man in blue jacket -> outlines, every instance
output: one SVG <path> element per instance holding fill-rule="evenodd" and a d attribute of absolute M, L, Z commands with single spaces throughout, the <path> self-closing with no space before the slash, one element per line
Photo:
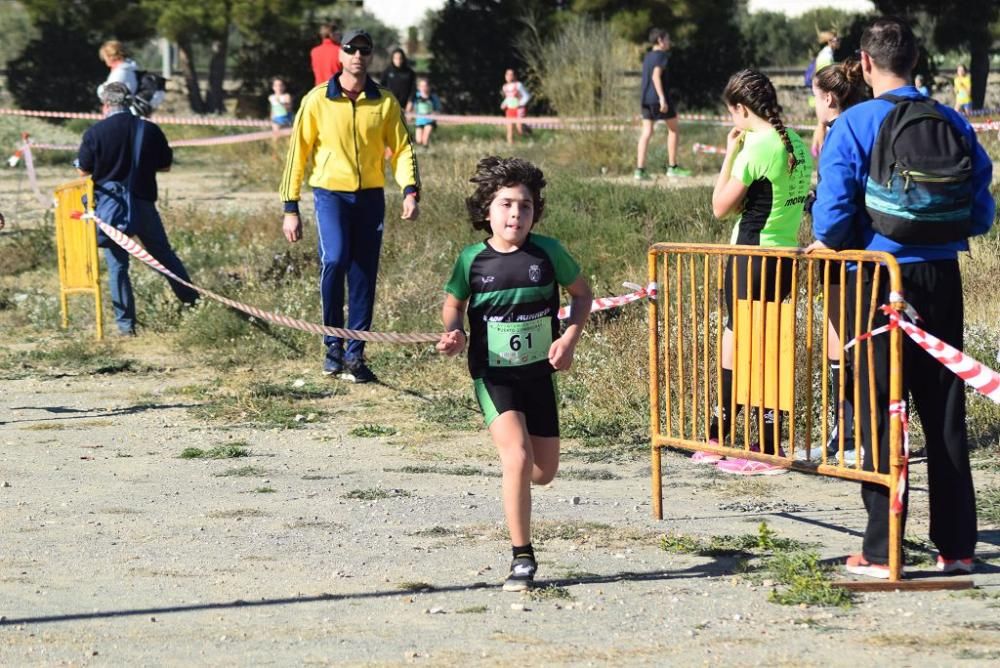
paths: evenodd
<path fill-rule="evenodd" d="M 965 240 L 929 245 L 901 244 L 876 232 L 863 203 L 874 147 L 881 124 L 895 107 L 892 101 L 874 99 L 846 110 L 831 129 L 821 154 L 819 169 L 821 177 L 812 213 L 815 242 L 809 248 L 882 250 L 895 256 L 900 265 L 905 298 L 922 317 L 921 327 L 959 349 L 963 348 L 963 300 L 958 253 L 970 248 Z M 904 393 L 911 392 L 926 436 L 930 505 L 930 536 L 939 551 L 937 566 L 943 572 L 971 572 L 977 536 L 974 488 L 969 463 L 964 386 L 963 382 L 904 336 Z M 865 79 L 877 98 L 885 93 L 904 98 L 922 98 L 910 81 L 917 54 L 916 40 L 909 26 L 895 17 L 876 19 L 863 33 L 860 58 Z M 867 348 L 856 348 L 855 358 L 860 366 L 862 405 L 860 409 L 865 468 L 873 471 L 869 411 L 876 414 L 879 472 L 889 471 L 888 360 L 888 335 L 871 339 L 874 363 L 874 406 L 865 407 L 868 390 Z M 869 517 L 861 553 L 846 560 L 848 572 L 888 579 L 888 519 L 890 503 L 886 486 L 863 482 L 862 497 Z M 938 103 L 939 112 L 970 143 L 972 160 L 971 236 L 988 232 L 994 219 L 995 205 L 989 191 L 993 166 L 965 118 Z M 873 275 L 862 277 L 861 322 L 867 323 Z M 882 268 L 876 304 L 889 303 L 887 274 Z M 887 318 L 877 310 L 873 326 L 885 324 Z M 850 312 L 856 301 L 852 294 L 847 301 Z M 849 313 L 848 322 L 855 322 L 855 313 Z M 857 286 L 852 277 L 847 284 Z"/>

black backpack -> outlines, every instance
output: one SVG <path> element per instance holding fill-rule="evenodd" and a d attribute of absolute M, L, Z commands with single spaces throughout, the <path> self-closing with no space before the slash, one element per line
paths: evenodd
<path fill-rule="evenodd" d="M 165 78 L 152 72 L 137 70 L 136 74 L 138 85 L 136 93 L 132 96 L 130 108 L 133 114 L 142 117 L 148 117 L 161 103 L 165 95 L 166 83 Z"/>
<path fill-rule="evenodd" d="M 901 244 L 935 245 L 967 239 L 971 229 L 971 208 L 973 199 L 972 174 L 972 149 L 968 140 L 928 98 L 907 98 L 891 95 L 881 95 L 878 99 L 890 101 L 895 105 L 880 127 L 872 152 L 870 169 L 865 195 L 865 204 L 875 231 Z"/>

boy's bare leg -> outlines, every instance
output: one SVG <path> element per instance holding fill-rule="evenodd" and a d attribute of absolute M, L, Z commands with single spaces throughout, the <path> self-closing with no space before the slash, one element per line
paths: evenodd
<path fill-rule="evenodd" d="M 422 142 L 425 147 L 429 145 L 429 140 L 433 130 L 434 126 L 432 125 L 426 125 L 423 129 L 424 132 Z"/>
<path fill-rule="evenodd" d="M 649 143 L 653 134 L 654 125 L 652 120 L 642 119 L 641 131 L 638 142 L 637 151 L 637 168 L 641 169 L 645 168 L 647 152 Z"/>
<path fill-rule="evenodd" d="M 500 457 L 502 473 L 502 495 L 504 512 L 512 544 L 521 546 L 530 544 L 531 494 L 530 485 L 534 476 L 535 462 L 532 439 L 528 434 L 523 413 L 512 411 L 506 411 L 500 415 L 491 423 L 489 430 Z"/>
<path fill-rule="evenodd" d="M 677 165 L 677 152 L 679 136 L 678 132 L 679 126 L 677 117 L 666 120 L 668 132 L 667 146 L 668 154 L 668 168 Z"/>
<path fill-rule="evenodd" d="M 532 475 L 532 483 L 539 485 L 545 485 L 551 482 L 558 471 L 560 454 L 560 437 L 542 437 L 530 435 L 534 460 Z"/>

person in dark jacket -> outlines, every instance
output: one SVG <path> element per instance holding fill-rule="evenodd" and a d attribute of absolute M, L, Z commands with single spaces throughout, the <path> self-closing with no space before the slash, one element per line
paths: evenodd
<path fill-rule="evenodd" d="M 92 177 L 97 197 L 110 182 L 131 184 L 130 197 L 129 234 L 136 236 L 151 255 L 177 276 L 186 281 L 191 281 L 183 264 L 171 247 L 155 204 L 158 194 L 156 174 L 171 169 L 173 154 L 163 133 L 152 121 L 136 117 L 128 112 L 129 90 L 124 82 L 112 82 L 104 85 L 100 94 L 105 118 L 85 131 L 78 153 L 78 168 L 81 174 Z M 119 334 L 127 336 L 135 335 L 136 322 L 135 301 L 128 272 L 129 253 L 110 240 L 103 242 L 99 240 L 99 245 L 104 245 L 112 303 Z M 196 291 L 173 280 L 167 279 L 175 295 L 183 304 L 192 305 L 199 299 Z M 133 147 L 140 124 L 144 127 L 138 154 L 138 165 L 133 164 Z"/>
<path fill-rule="evenodd" d="M 416 89 L 416 83 L 417 77 L 415 72 L 409 65 L 405 52 L 400 48 L 396 48 L 391 55 L 391 63 L 382 74 L 380 82 L 383 86 L 389 89 L 405 112 L 412 112 L 413 99 Z"/>
<path fill-rule="evenodd" d="M 964 344 L 964 309 L 959 253 L 970 249 L 967 239 L 937 243 L 900 241 L 877 232 L 864 204 L 877 136 L 896 102 L 881 95 L 908 100 L 924 99 L 912 84 L 912 70 L 917 58 L 917 41 L 910 27 L 898 18 L 878 18 L 862 33 L 860 56 L 864 79 L 871 87 L 876 98 L 846 109 L 831 128 L 820 155 L 818 194 L 812 210 L 815 241 L 806 251 L 828 248 L 836 250 L 851 248 L 887 252 L 897 259 L 905 299 L 921 315 L 920 327 L 961 351 Z M 931 539 L 939 551 L 937 569 L 945 573 L 971 573 L 977 541 L 976 502 L 970 464 L 966 420 L 966 399 L 963 381 L 910 341 L 903 341 L 903 398 L 909 390 L 922 423 L 926 441 Z M 854 355 L 859 367 L 862 404 L 854 408 L 866 418 L 860 421 L 865 470 L 889 471 L 889 336 L 883 335 L 858 344 Z M 850 573 L 880 578 L 889 578 L 889 516 L 891 505 L 887 486 L 864 481 L 861 493 L 868 517 L 861 553 L 848 558 L 845 569 Z M 993 225 L 996 205 L 990 192 L 993 165 L 965 117 L 939 103 L 935 109 L 963 139 L 971 156 L 971 197 L 968 222 L 969 236 L 986 234 Z M 876 282 L 874 271 L 847 280 L 847 322 L 869 323 L 874 329 L 887 323 L 885 314 L 871 311 L 871 305 L 886 304 L 897 299 L 889 295 L 888 271 L 882 266 Z M 868 407 L 870 378 L 874 378 L 874 406 Z M 907 497 L 898 500 L 905 526 Z M 874 412 L 874 423 L 867 418 Z"/>

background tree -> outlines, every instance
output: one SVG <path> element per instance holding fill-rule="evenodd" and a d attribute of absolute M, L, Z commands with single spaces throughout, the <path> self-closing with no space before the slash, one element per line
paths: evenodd
<path fill-rule="evenodd" d="M 8 62 L 8 85 L 19 107 L 48 110 L 96 110 L 100 106 L 95 92 L 97 85 L 106 78 L 108 70 L 99 58 L 98 49 L 103 41 L 114 38 L 124 41 L 147 40 L 152 34 L 152 25 L 138 0 L 92 0 L 88 2 L 68 2 L 57 0 L 25 0 L 22 4 L 34 22 L 37 35 L 27 43 L 20 56 Z"/>
<path fill-rule="evenodd" d="M 572 6 L 574 10 L 592 17 L 609 21 L 622 36 L 648 50 L 648 33 L 651 27 L 662 27 L 669 31 L 673 45 L 670 66 L 672 99 L 691 106 L 714 105 L 729 76 L 748 64 L 750 55 L 737 19 L 746 9 L 746 0 L 576 0 Z"/>
<path fill-rule="evenodd" d="M 449 111 L 456 113 L 499 113 L 500 95 L 504 71 L 508 68 L 515 68 L 523 75 L 526 64 L 515 47 L 516 39 L 526 28 L 525 17 L 532 17 L 540 34 L 546 35 L 551 28 L 554 14 L 554 4 L 546 0 L 447 0 L 444 6 L 429 18 L 431 31 L 428 46 L 434 57 L 430 64 L 430 75 L 436 89 Z"/>
<path fill-rule="evenodd" d="M 245 0 L 199 0 L 195 2 L 176 0 L 142 0 L 143 5 L 155 18 L 158 33 L 177 44 L 180 68 L 185 80 L 190 108 L 196 113 L 212 112 L 217 113 L 224 111 L 224 83 L 229 39 L 235 3 L 245 4 Z M 207 95 L 203 97 L 195 62 L 195 49 L 200 44 L 208 44 L 211 52 Z"/>
<path fill-rule="evenodd" d="M 281 77 L 285 81 L 294 100 L 298 100 L 314 86 L 314 76 L 311 69 L 310 50 L 319 43 L 318 28 L 321 23 L 332 21 L 346 29 L 357 26 L 367 28 L 377 47 L 371 71 L 376 76 L 388 62 L 390 52 L 400 41 L 394 29 L 385 25 L 370 13 L 343 3 L 325 6 L 317 6 L 305 0 L 268 0 L 241 7 L 234 19 L 240 43 L 235 49 L 234 76 L 240 80 L 238 112 L 256 116 L 267 114 L 267 97 L 271 91 L 271 82 L 274 77 Z"/>
<path fill-rule="evenodd" d="M 990 55 L 998 35 L 998 23 L 1000 19 L 1000 3 L 995 0 L 874 0 L 877 9 L 884 14 L 898 15 L 918 24 L 917 28 L 926 26 L 923 32 L 918 29 L 918 35 L 931 40 L 938 51 L 960 50 L 969 53 L 969 72 L 972 82 L 972 107 L 981 109 L 984 103 L 990 62 Z"/>

